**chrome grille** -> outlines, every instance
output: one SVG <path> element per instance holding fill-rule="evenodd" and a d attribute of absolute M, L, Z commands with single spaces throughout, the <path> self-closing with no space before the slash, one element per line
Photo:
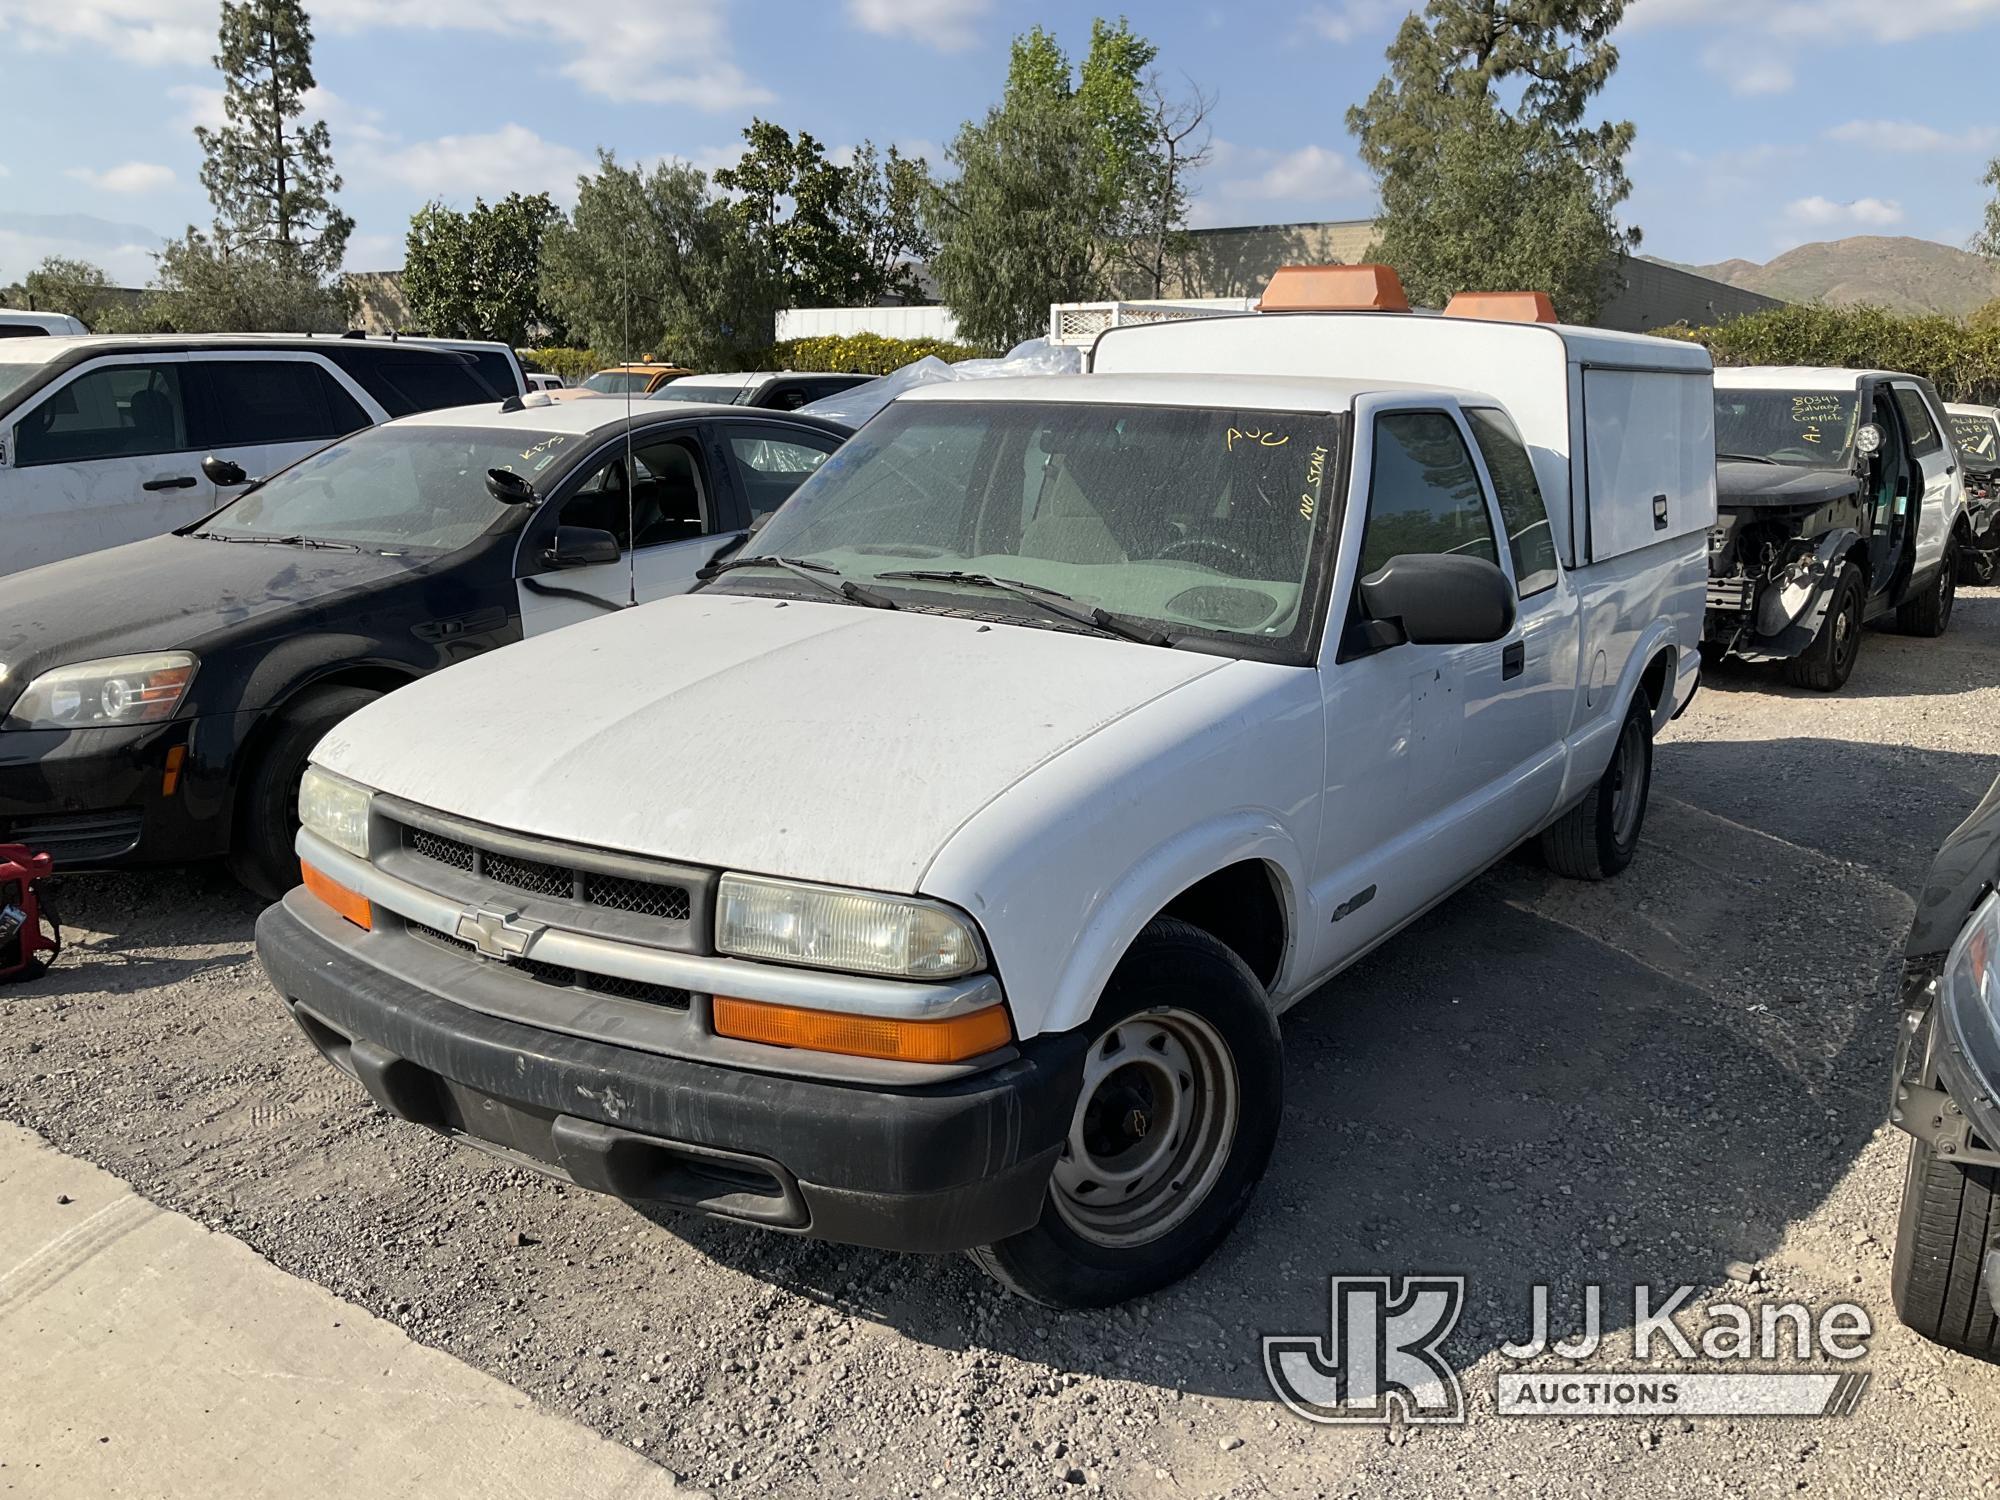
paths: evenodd
<path fill-rule="evenodd" d="M 485 852 L 478 872 L 483 878 L 537 895 L 557 899 L 569 899 L 575 897 L 575 872 L 556 866 Z"/>
<path fill-rule="evenodd" d="M 687 885 L 665 881 L 650 881 L 493 852 L 427 829 L 407 824 L 403 826 L 404 850 L 410 855 L 535 897 L 674 922 L 687 923 L 693 915 L 693 897 Z"/>
<path fill-rule="evenodd" d="M 473 945 L 440 930 L 410 920 L 407 931 L 431 943 L 463 954 L 477 962 L 491 962 L 533 981 L 556 988 L 571 989 L 684 1011 L 690 1007 L 691 997 L 687 991 L 668 986 L 614 976 L 583 971 L 530 958 L 511 960 L 484 959 Z"/>
<path fill-rule="evenodd" d="M 585 901 L 593 905 L 676 921 L 687 921 L 691 914 L 689 894 L 684 887 L 585 872 Z"/>
<path fill-rule="evenodd" d="M 408 847 L 413 853 L 470 874 L 474 868 L 474 851 L 469 845 L 434 834 L 425 830 L 412 828 L 408 830 Z"/>

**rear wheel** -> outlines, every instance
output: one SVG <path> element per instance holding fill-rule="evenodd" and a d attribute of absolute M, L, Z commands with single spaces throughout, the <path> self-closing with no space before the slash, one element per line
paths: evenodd
<path fill-rule="evenodd" d="M 1208 934 L 1176 919 L 1160 918 L 1147 926 L 1115 971 L 1090 1027 L 1093 1034 L 1069 1131 L 1036 1225 L 970 1254 L 989 1275 L 1020 1295 L 1057 1307 L 1105 1306 L 1156 1291 L 1191 1273 L 1221 1243 L 1245 1209 L 1273 1151 L 1282 1103 L 1281 1051 L 1276 1024 L 1263 988 L 1238 956 Z"/>
<path fill-rule="evenodd" d="M 1960 546 L 1957 537 L 1952 537 L 1947 543 L 1937 576 L 1921 595 L 1906 602 L 1898 609 L 1897 624 L 1905 634 L 1930 638 L 1941 637 L 1948 630 L 1955 603 L 1958 582 Z"/>
<path fill-rule="evenodd" d="M 1866 589 L 1864 577 L 1858 566 L 1851 562 L 1844 564 L 1819 633 L 1803 653 L 1782 663 L 1782 675 L 1790 685 L 1823 692 L 1837 692 L 1850 678 L 1861 647 Z"/>
<path fill-rule="evenodd" d="M 293 847 L 298 829 L 298 793 L 311 750 L 333 726 L 381 695 L 373 690 L 356 687 L 329 687 L 310 691 L 282 709 L 255 763 L 242 781 L 229 868 L 237 880 L 256 894 L 274 901 L 300 882 L 299 864 Z"/>
<path fill-rule="evenodd" d="M 1599 881 L 1624 871 L 1635 854 L 1649 798 L 1652 763 L 1652 709 L 1643 694 L 1635 699 L 1622 726 L 1608 767 L 1583 801 L 1541 834 L 1541 844 L 1546 863 L 1559 874 L 1576 879 Z"/>
<path fill-rule="evenodd" d="M 1925 1142 L 1911 1141 L 1891 1272 L 1892 1297 L 1900 1320 L 1916 1332 L 1948 1348 L 1992 1362 L 2000 1362 L 2000 1330 L 1983 1276 L 1986 1247 L 2000 1231 L 2000 1169 L 1962 1165 L 1939 1157 Z"/>

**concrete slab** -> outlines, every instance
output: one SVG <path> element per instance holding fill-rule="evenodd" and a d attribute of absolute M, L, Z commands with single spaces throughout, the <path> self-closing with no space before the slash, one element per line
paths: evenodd
<path fill-rule="evenodd" d="M 594 1500 L 693 1500 L 666 1471 L 585 1428 L 536 1408 L 527 1396 L 443 1353 L 413 1343 L 399 1328 L 277 1269 L 240 1242 L 149 1204 L 110 1174 L 54 1150 L 29 1130 L 0 1124 L 0 1494 L 65 1497 L 150 1496 L 253 1497 L 522 1497 L 589 1495 Z"/>

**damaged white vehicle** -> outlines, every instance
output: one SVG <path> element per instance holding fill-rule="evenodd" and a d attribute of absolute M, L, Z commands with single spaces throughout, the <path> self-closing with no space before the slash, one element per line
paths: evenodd
<path fill-rule="evenodd" d="M 903 395 L 822 467 L 705 589 L 499 651 L 406 688 L 350 717 L 319 746 L 302 792 L 304 884 L 259 921 L 261 959 L 308 1038 L 390 1112 L 603 1191 L 856 1244 L 970 1252 L 1004 1284 L 1056 1305 L 1103 1304 L 1156 1289 L 1198 1266 L 1241 1216 L 1278 1138 L 1283 1095 L 1278 1015 L 1521 842 L 1539 835 L 1555 869 L 1599 879 L 1632 859 L 1646 808 L 1653 736 L 1695 691 L 1714 481 L 1710 364 L 1697 346 L 1531 323 L 1330 311 L 1120 328 L 1098 341 L 1091 374 L 931 386 Z M 1309 274 L 1266 302 L 1339 306 L 1346 280 Z"/>

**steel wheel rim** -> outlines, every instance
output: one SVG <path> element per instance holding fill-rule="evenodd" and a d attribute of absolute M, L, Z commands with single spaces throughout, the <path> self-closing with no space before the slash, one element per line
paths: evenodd
<path fill-rule="evenodd" d="M 1240 1119 L 1239 1080 L 1228 1046 L 1211 1022 L 1187 1010 L 1164 1007 L 1132 1015 L 1099 1034 L 1087 1053 L 1082 1087 L 1051 1183 L 1051 1200 L 1062 1220 L 1083 1239 L 1108 1248 L 1127 1248 L 1156 1241 L 1186 1220 L 1211 1192 L 1229 1157 Z"/>
<path fill-rule="evenodd" d="M 1613 765 L 1612 808 L 1612 829 L 1614 838 L 1620 847 L 1629 843 L 1636 835 L 1642 803 L 1638 790 L 1644 776 L 1644 755 L 1641 731 L 1636 719 L 1629 722 L 1621 735 Z"/>
<path fill-rule="evenodd" d="M 1956 548 L 1947 549 L 1940 571 L 1940 624 L 1948 623 L 1955 601 L 1957 559 Z"/>
<path fill-rule="evenodd" d="M 1850 599 L 1844 599 L 1835 620 L 1834 633 L 1834 664 L 1837 671 L 1844 672 L 1849 669 L 1858 650 L 1860 632 L 1858 605 Z"/>

